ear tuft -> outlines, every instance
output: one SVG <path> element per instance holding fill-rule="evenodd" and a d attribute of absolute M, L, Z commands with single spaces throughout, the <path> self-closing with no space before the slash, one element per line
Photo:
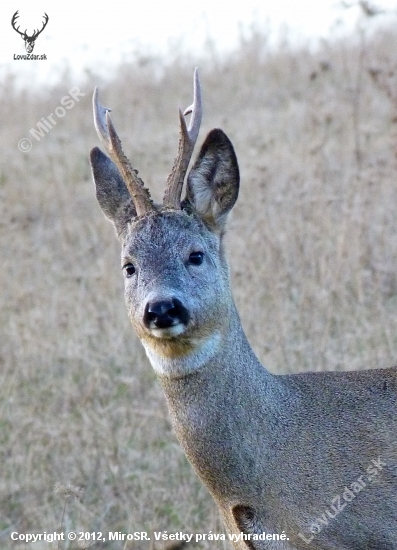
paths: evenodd
<path fill-rule="evenodd" d="M 100 206 L 106 217 L 112 221 L 115 227 L 119 237 L 125 232 L 127 225 L 136 215 L 136 211 L 132 200 L 128 190 L 115 164 L 98 147 L 94 147 L 90 152 L 90 159 L 93 177 L 96 187 L 96 195 Z"/>
<path fill-rule="evenodd" d="M 224 132 L 219 129 L 214 129 L 208 135 L 202 147 L 195 163 L 188 177 L 186 199 L 205 222 L 215 230 L 223 231 L 227 216 L 237 200 L 239 188 L 239 170 L 236 156 L 232 144 Z"/>

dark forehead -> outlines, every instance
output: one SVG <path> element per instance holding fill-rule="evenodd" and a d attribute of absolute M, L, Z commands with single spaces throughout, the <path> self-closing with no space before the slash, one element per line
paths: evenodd
<path fill-rule="evenodd" d="M 200 240 L 206 236 L 208 240 L 209 231 L 201 221 L 193 214 L 189 214 L 183 211 L 178 211 L 169 210 L 152 213 L 132 223 L 124 242 L 124 249 L 131 253 L 147 248 L 169 247 L 171 244 L 177 246 L 185 242 L 195 239 Z"/>

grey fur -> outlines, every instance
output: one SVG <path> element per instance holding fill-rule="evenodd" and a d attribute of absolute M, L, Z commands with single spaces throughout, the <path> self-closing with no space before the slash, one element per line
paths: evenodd
<path fill-rule="evenodd" d="M 121 242 L 123 264 L 135 265 L 136 273 L 125 278 L 125 298 L 130 319 L 145 348 L 165 393 L 174 429 L 187 457 L 218 505 L 229 533 L 245 532 L 245 537 L 235 542 L 235 549 L 320 550 L 397 550 L 397 368 L 352 372 L 322 372 L 277 376 L 271 374 L 259 363 L 246 338 L 231 294 L 228 265 L 224 254 L 222 238 L 226 219 L 237 198 L 239 183 L 238 167 L 232 145 L 220 129 L 209 134 L 188 179 L 187 194 L 181 210 L 158 206 L 146 216 L 135 218 L 131 199 L 114 165 L 96 150 L 90 155 L 100 206 L 115 226 Z M 178 299 L 190 314 L 188 323 L 154 331 L 145 327 L 144 318 L 147 303 Z M 190 262 L 191 252 L 203 251 L 203 263 L 197 266 Z M 279 541 L 259 540 L 262 532 L 279 535 Z"/>

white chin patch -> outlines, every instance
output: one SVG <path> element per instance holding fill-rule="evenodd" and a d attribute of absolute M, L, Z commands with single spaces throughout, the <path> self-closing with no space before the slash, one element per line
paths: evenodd
<path fill-rule="evenodd" d="M 183 323 L 179 323 L 169 328 L 151 328 L 150 330 L 151 334 L 157 338 L 161 339 L 162 338 L 170 338 L 178 336 L 184 332 L 186 328 L 186 327 Z"/>

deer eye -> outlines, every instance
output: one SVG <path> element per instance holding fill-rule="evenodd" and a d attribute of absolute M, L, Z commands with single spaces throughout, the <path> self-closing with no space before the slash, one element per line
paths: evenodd
<path fill-rule="evenodd" d="M 189 254 L 189 263 L 193 265 L 201 265 L 203 261 L 204 257 L 204 253 L 200 251 L 196 251 Z"/>
<path fill-rule="evenodd" d="M 123 266 L 123 270 L 127 278 L 131 277 L 135 272 L 136 271 L 135 267 L 131 262 L 127 263 Z"/>

